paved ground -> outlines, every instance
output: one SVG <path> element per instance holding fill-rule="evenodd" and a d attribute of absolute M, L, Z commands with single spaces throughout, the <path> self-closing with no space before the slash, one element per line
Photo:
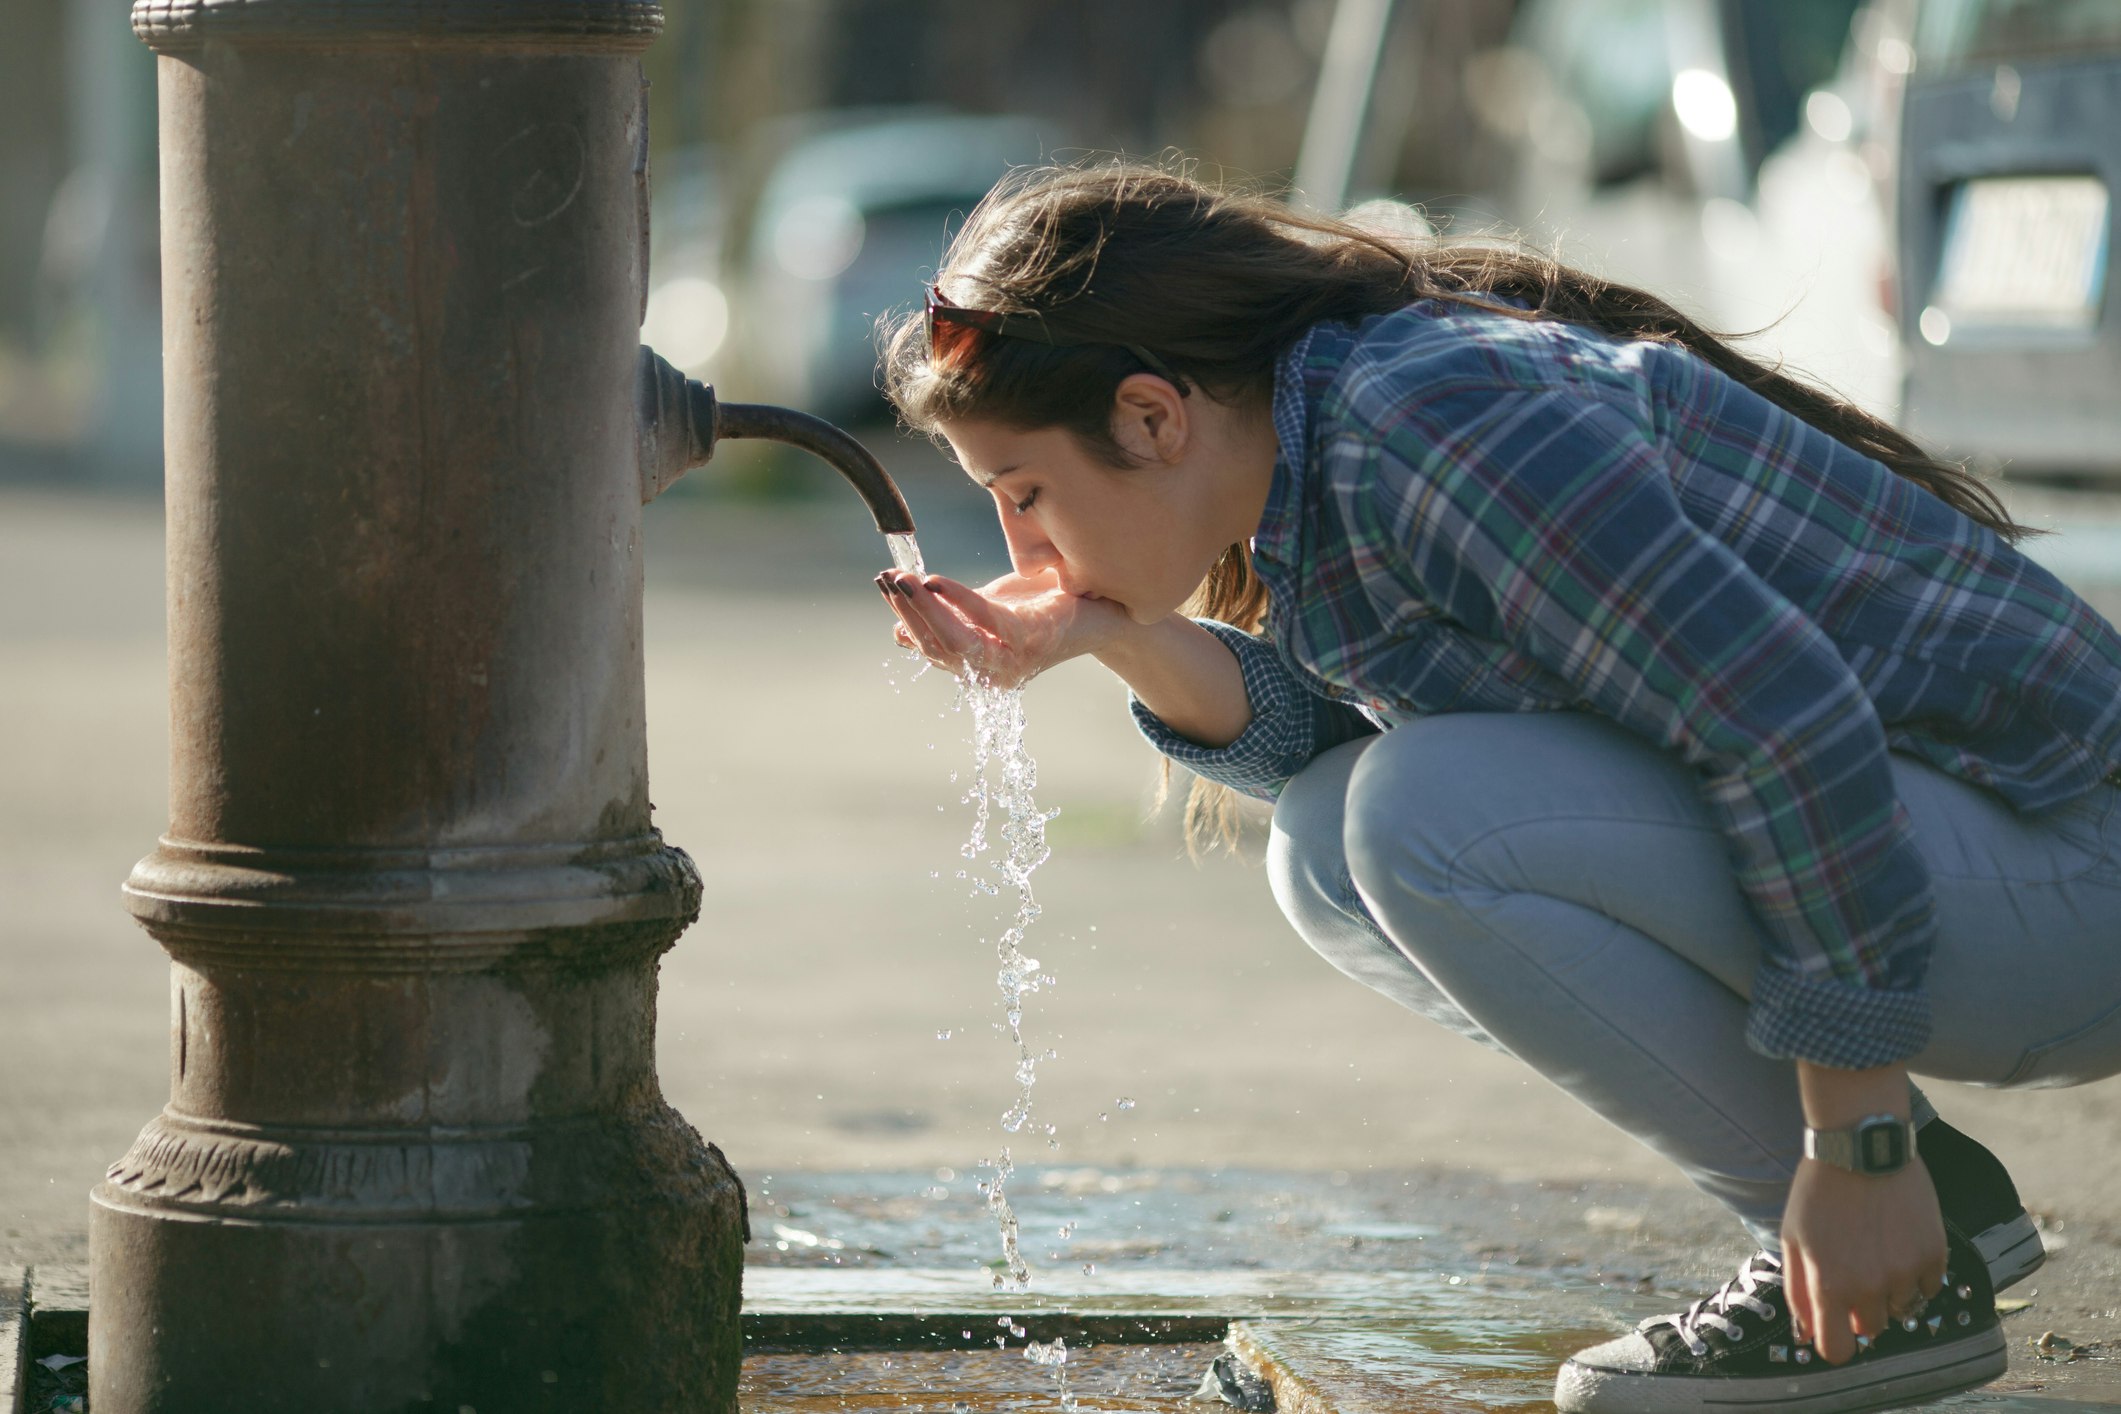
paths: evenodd
<path fill-rule="evenodd" d="M 994 1150 L 1009 1093 L 1007 1056 L 992 1030 L 991 909 L 952 880 L 967 819 L 951 777 L 970 763 L 948 682 L 887 669 L 886 615 L 868 584 L 880 550 L 851 496 L 782 505 L 685 498 L 656 506 L 650 520 L 649 685 L 651 757 L 659 824 L 702 862 L 708 911 L 665 963 L 660 1056 L 667 1093 L 754 1183 L 804 1170 L 967 1169 Z M 1109 1169 L 1251 1167 L 1363 1174 L 1469 1172 L 1501 1181 L 1619 1184 L 1635 1211 L 1685 1216 L 1704 1269 L 1724 1264 L 1707 1211 L 1657 1160 L 1513 1064 L 1442 1034 L 1348 983 L 1309 955 L 1276 914 L 1255 866 L 1182 861 L 1170 823 L 1142 821 L 1154 761 L 1126 724 L 1117 686 L 1088 664 L 1056 672 L 1030 689 L 1029 709 L 1043 802 L 1060 806 L 1033 948 L 1062 984 L 1035 1002 L 1028 1029 L 1059 1049 L 1038 1090 L 1063 1147 L 1039 1157 Z M 0 1262 L 82 1258 L 89 1187 L 167 1094 L 166 965 L 118 908 L 116 886 L 162 825 L 166 799 L 159 508 L 150 504 L 0 486 Z M 1938 1086 L 1940 1108 L 2007 1156 L 2027 1198 L 2069 1246 L 2041 1281 L 2054 1322 L 2084 1339 L 2121 1337 L 2114 1255 L 2121 1228 L 2121 1084 L 2008 1095 Z M 981 501 L 945 478 L 916 475 L 908 487 L 937 569 L 964 570 L 980 546 Z"/>

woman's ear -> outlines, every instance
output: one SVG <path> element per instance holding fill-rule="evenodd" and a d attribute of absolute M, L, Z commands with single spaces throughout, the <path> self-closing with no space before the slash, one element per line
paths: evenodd
<path fill-rule="evenodd" d="M 1186 400 L 1168 380 L 1151 373 L 1136 373 L 1125 378 L 1116 389 L 1111 432 L 1115 441 L 1132 460 L 1144 464 L 1173 464 L 1184 456 L 1192 430 Z"/>

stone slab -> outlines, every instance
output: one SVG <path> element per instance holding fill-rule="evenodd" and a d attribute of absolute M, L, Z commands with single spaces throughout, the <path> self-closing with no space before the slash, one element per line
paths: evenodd
<path fill-rule="evenodd" d="M 40 1264 L 29 1271 L 27 1337 L 29 1360 L 36 1361 L 54 1355 L 84 1355 L 88 1354 L 89 1272 L 83 1265 Z"/>

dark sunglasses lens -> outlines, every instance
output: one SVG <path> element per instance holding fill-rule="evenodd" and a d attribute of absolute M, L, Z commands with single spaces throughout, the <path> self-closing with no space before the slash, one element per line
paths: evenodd
<path fill-rule="evenodd" d="M 928 313 L 928 331 L 931 362 L 945 368 L 955 367 L 963 359 L 970 355 L 972 345 L 980 331 L 972 326 L 940 316 L 936 309 L 931 308 Z"/>

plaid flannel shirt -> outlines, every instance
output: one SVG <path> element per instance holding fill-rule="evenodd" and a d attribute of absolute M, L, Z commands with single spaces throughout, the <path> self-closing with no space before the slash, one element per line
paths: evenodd
<path fill-rule="evenodd" d="M 1254 718 L 1242 736 L 1219 750 L 1186 741 L 1135 702 L 1136 722 L 1157 749 L 1202 775 L 1267 799 L 1321 750 L 1364 733 L 1443 711 L 1592 710 L 1683 757 L 1731 845 L 1737 880 L 1768 940 L 1751 995 L 1748 1042 L 1764 1054 L 1856 1069 L 1905 1059 L 1926 1045 L 1930 1014 L 1922 983 L 1935 928 L 1929 879 L 1889 772 L 1887 750 L 1905 751 L 2034 813 L 2081 797 L 2121 762 L 2121 635 L 2051 574 L 1945 503 L 1671 345 L 1618 340 L 1580 327 L 1428 301 L 1351 326 L 1316 325 L 1278 363 L 1273 415 L 1281 452 L 1253 550 L 1271 604 L 1265 637 L 1207 623 L 1239 656 Z"/>

